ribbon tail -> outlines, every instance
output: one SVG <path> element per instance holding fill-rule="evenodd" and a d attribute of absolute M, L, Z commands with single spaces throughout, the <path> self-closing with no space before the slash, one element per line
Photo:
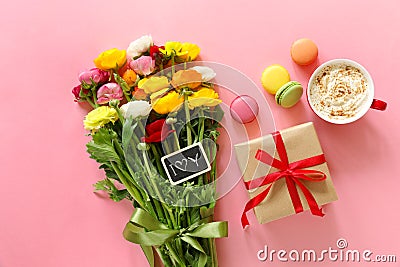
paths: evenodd
<path fill-rule="evenodd" d="M 286 177 L 286 183 L 289 193 L 292 203 L 296 213 L 299 213 L 304 211 L 300 198 L 299 194 L 297 190 L 295 182 L 290 177 Z"/>
<path fill-rule="evenodd" d="M 146 246 L 140 245 L 142 249 L 142 250 L 145 255 L 150 266 L 150 267 L 154 267 L 155 265 L 154 255 L 152 247 L 148 246 Z"/>
<path fill-rule="evenodd" d="M 243 229 L 247 227 L 249 224 L 249 223 L 246 213 L 255 207 L 259 204 L 265 199 L 269 192 L 272 186 L 271 184 L 268 188 L 253 198 L 248 201 L 245 206 L 244 210 L 242 214 L 241 220 Z"/>
<path fill-rule="evenodd" d="M 311 212 L 314 215 L 322 217 L 325 215 L 322 211 L 322 208 L 319 208 L 319 207 L 314 197 L 308 189 L 300 182 L 296 179 L 294 179 L 294 182 L 299 186 L 303 193 L 306 198 L 308 204 Z"/>

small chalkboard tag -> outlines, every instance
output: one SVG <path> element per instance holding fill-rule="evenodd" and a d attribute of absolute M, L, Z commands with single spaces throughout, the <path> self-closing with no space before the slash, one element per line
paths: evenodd
<path fill-rule="evenodd" d="M 176 185 L 198 176 L 202 174 L 211 170 L 210 164 L 203 147 L 201 143 L 196 143 L 189 146 L 162 157 L 161 160 L 162 164 L 171 183 L 171 184 Z"/>

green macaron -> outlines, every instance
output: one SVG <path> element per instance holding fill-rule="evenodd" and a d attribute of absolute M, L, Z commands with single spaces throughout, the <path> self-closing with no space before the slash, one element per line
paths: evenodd
<path fill-rule="evenodd" d="M 290 81 L 282 86 L 277 92 L 275 96 L 276 103 L 281 106 L 285 108 L 289 108 L 295 105 L 300 99 L 303 93 L 303 89 L 302 85 L 298 82 L 294 81 Z"/>

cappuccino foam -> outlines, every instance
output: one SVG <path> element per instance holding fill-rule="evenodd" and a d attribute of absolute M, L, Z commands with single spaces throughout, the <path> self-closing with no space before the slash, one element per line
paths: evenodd
<path fill-rule="evenodd" d="M 320 70 L 320 71 L 312 83 L 310 90 L 310 101 L 315 110 L 322 116 L 327 118 L 341 120 L 353 117 L 362 109 L 368 99 L 368 83 L 366 77 L 358 68 L 344 64 L 335 64 L 327 66 Z"/>

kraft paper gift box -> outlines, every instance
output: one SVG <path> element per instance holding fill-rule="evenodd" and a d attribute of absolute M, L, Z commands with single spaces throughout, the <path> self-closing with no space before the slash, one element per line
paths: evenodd
<path fill-rule="evenodd" d="M 246 212 L 253 208 L 259 223 L 265 223 L 309 209 L 310 196 L 305 197 L 304 193 L 310 192 L 315 201 L 312 205 L 312 211 L 314 215 L 323 216 L 320 206 L 334 201 L 338 199 L 317 135 L 312 122 L 310 122 L 282 130 L 276 133 L 267 135 L 247 142 L 235 145 L 236 158 L 243 175 L 244 182 L 248 184 L 251 183 L 254 188 L 248 190 L 250 200 L 247 204 L 242 219 L 243 228 L 248 224 Z M 285 155 L 279 153 L 278 148 L 285 150 L 288 163 L 293 165 L 297 165 L 294 172 L 299 173 L 295 183 L 286 177 L 294 171 L 286 171 L 281 168 L 271 167 L 270 165 L 280 164 L 285 159 L 280 159 L 280 155 Z M 270 154 L 270 160 L 267 164 L 256 158 L 257 153 L 260 149 L 262 151 L 261 155 Z M 262 185 L 266 175 L 273 179 L 277 176 L 282 176 L 268 184 Z M 308 178 L 320 177 L 315 180 L 300 179 L 302 172 Z M 281 144 L 279 147 L 276 135 L 280 136 Z M 272 163 L 274 157 L 276 160 L 275 164 Z M 267 193 L 269 186 L 272 186 Z M 302 167 L 302 165 L 307 165 L 307 167 Z M 325 176 L 321 179 L 323 173 Z M 298 162 L 302 162 L 298 166 Z M 291 187 L 288 183 L 292 183 Z M 295 205 L 297 196 L 297 204 Z M 290 193 L 290 186 L 292 190 Z"/>

